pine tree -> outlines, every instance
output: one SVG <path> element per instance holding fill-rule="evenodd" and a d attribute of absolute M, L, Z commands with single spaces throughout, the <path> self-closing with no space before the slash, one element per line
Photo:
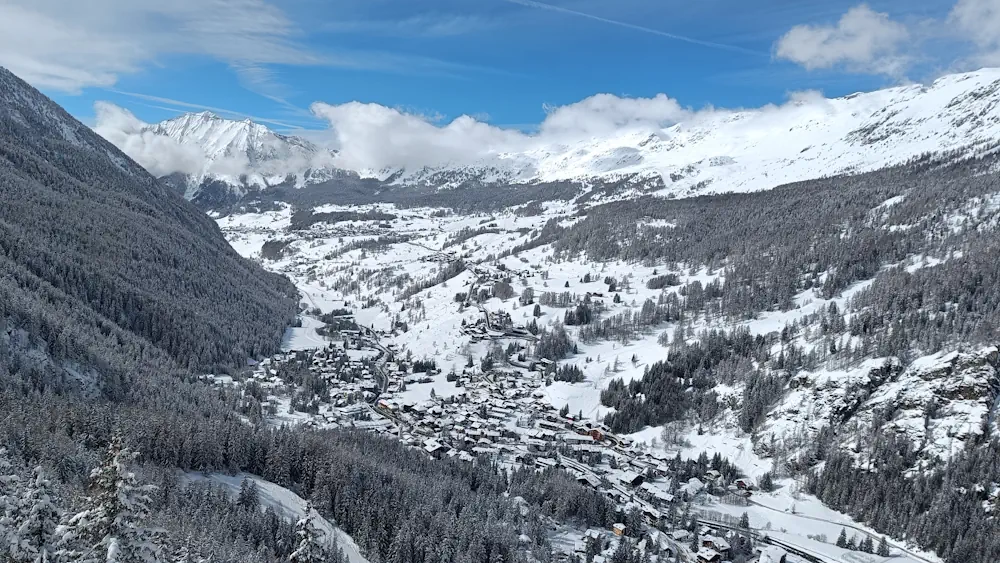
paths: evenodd
<path fill-rule="evenodd" d="M 632 555 L 632 549 L 629 541 L 623 538 L 619 543 L 616 549 L 609 559 L 609 563 L 629 563 Z"/>
<path fill-rule="evenodd" d="M 16 542 L 16 524 L 20 517 L 20 481 L 10 462 L 5 448 L 0 448 L 0 560 L 12 553 Z"/>
<path fill-rule="evenodd" d="M 237 504 L 243 508 L 249 510 L 254 511 L 258 510 L 260 506 L 258 486 L 255 480 L 247 477 L 242 480 L 240 491 L 237 498 Z"/>
<path fill-rule="evenodd" d="M 739 528 L 744 529 L 749 529 L 750 527 L 749 517 L 747 512 L 743 512 L 741 516 L 738 525 Z"/>
<path fill-rule="evenodd" d="M 762 491 L 769 492 L 773 491 L 774 488 L 773 479 L 771 472 L 765 472 L 761 477 L 759 483 L 759 487 Z M 846 537 L 845 540 L 846 543 Z"/>
<path fill-rule="evenodd" d="M 877 555 L 884 557 L 890 557 L 890 550 L 885 536 L 882 536 L 879 543 L 877 550 Z"/>
<path fill-rule="evenodd" d="M 145 527 L 144 523 L 150 515 L 150 494 L 157 489 L 153 486 L 140 484 L 129 468 L 138 455 L 124 446 L 120 437 L 116 435 L 112 438 L 102 464 L 91 472 L 91 495 L 86 498 L 86 509 L 71 517 L 68 525 L 62 531 L 62 542 L 66 547 L 63 553 L 77 563 L 119 562 L 124 563 L 158 563 L 163 561 L 162 549 L 159 545 L 159 532 Z"/>
<path fill-rule="evenodd" d="M 175 549 L 170 560 L 173 563 L 196 563 L 198 560 L 193 552 L 192 545 L 193 541 L 191 536 L 189 534 L 184 542 Z"/>
<path fill-rule="evenodd" d="M 846 530 L 846 528 L 842 528 L 842 530 L 836 542 L 837 547 L 846 549 L 848 544 L 848 540 Z"/>
<path fill-rule="evenodd" d="M 20 504 L 20 517 L 14 532 L 12 555 L 14 561 L 26 563 L 45 563 L 52 561 L 57 550 L 57 540 L 56 531 L 62 514 L 54 504 L 51 484 L 45 476 L 41 467 L 35 467 L 33 479 L 23 492 Z"/>
<path fill-rule="evenodd" d="M 859 547 L 860 551 L 867 553 L 874 553 L 874 547 L 872 537 L 867 535 L 861 542 Z"/>
<path fill-rule="evenodd" d="M 289 561 L 293 563 L 327 563 L 329 556 L 327 550 L 313 521 L 314 511 L 311 503 L 307 503 L 305 515 L 296 522 L 295 533 L 299 539 L 299 543 L 296 549 L 289 557 Z"/>

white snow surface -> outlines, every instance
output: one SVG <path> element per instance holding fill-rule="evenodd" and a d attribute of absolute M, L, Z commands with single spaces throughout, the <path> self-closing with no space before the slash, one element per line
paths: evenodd
<path fill-rule="evenodd" d="M 307 502 L 290 490 L 251 474 L 241 473 L 234 475 L 217 474 L 192 473 L 183 473 L 185 479 L 192 481 L 207 481 L 224 486 L 233 495 L 238 494 L 244 479 L 250 479 L 256 482 L 262 508 L 272 507 L 278 515 L 287 519 L 298 520 L 305 516 Z M 335 539 L 351 563 L 368 563 L 367 559 L 362 556 L 357 545 L 351 537 L 338 527 L 332 524 L 313 509 L 314 522 L 322 534 Z"/>

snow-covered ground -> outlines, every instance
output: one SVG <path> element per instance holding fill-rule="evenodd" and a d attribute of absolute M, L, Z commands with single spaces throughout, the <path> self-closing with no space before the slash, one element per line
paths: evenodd
<path fill-rule="evenodd" d="M 801 492 L 799 483 L 790 479 L 775 482 L 778 487 L 773 493 L 760 492 L 754 495 L 749 506 L 736 506 L 716 502 L 700 508 L 704 510 L 739 517 L 745 512 L 749 517 L 751 527 L 767 531 L 769 535 L 845 563 L 881 563 L 887 561 L 902 563 L 937 563 L 942 560 L 934 555 L 900 546 L 897 542 L 890 541 L 892 557 L 887 558 L 839 548 L 833 545 L 842 531 L 846 531 L 848 538 L 855 537 L 859 543 L 868 534 L 878 546 L 881 535 L 847 516 L 826 507 L 815 497 Z M 901 551 L 901 547 L 905 548 L 909 553 Z"/>
<path fill-rule="evenodd" d="M 650 290 L 646 283 L 658 274 L 675 273 L 680 284 L 722 281 L 723 270 L 711 271 L 682 264 L 670 272 L 662 266 L 618 262 L 594 263 L 580 257 L 555 259 L 551 246 L 542 246 L 496 259 L 499 254 L 529 240 L 550 220 L 574 221 L 572 206 L 550 202 L 539 216 L 522 217 L 513 212 L 459 215 L 418 208 L 398 209 L 388 205 L 351 207 L 324 206 L 321 211 L 377 211 L 394 215 L 396 219 L 318 224 L 305 231 L 289 231 L 290 208 L 219 218 L 220 226 L 237 251 L 289 276 L 303 293 L 303 326 L 286 334 L 285 349 L 314 349 L 326 344 L 316 333 L 316 314 L 347 308 L 360 325 L 385 332 L 381 344 L 394 346 L 398 357 L 434 360 L 440 372 L 407 381 L 405 390 L 391 393 L 402 404 L 418 404 L 467 393 L 447 376 L 452 371 L 460 373 L 470 360 L 476 365 L 495 348 L 524 342 L 506 338 L 476 338 L 463 328 L 483 319 L 483 311 L 508 313 L 515 326 L 533 322 L 550 329 L 562 324 L 567 308 L 546 303 L 533 315 L 542 295 L 570 293 L 573 304 L 587 296 L 603 318 L 625 313 L 640 315 L 643 304 L 680 291 L 678 286 Z M 881 380 L 878 370 L 899 363 L 893 358 L 875 358 L 856 364 L 824 363 L 812 371 L 800 371 L 752 435 L 740 430 L 733 411 L 725 407 L 718 419 L 674 430 L 672 443 L 664 445 L 661 428 L 647 428 L 628 437 L 638 442 L 687 457 L 720 453 L 753 480 L 774 469 L 772 443 L 791 451 L 807 446 L 824 425 L 839 424 L 838 414 L 850 409 L 851 421 L 838 436 L 839 445 L 849 449 L 887 404 L 893 405 L 894 418 L 886 424 L 912 439 L 923 459 L 947 458 L 984 427 L 996 374 L 986 358 L 996 354 L 995 348 L 940 354 L 919 360 Z M 566 327 L 579 350 L 559 363 L 578 366 L 586 378 L 580 383 L 555 382 L 541 387 L 536 394 L 557 409 L 564 406 L 590 420 L 600 420 L 613 409 L 601 404 L 601 394 L 613 380 L 632 381 L 641 377 L 648 366 L 668 358 L 676 326 L 667 323 L 646 328 L 626 340 L 592 341 L 581 339 L 579 327 Z M 736 323 L 703 315 L 686 327 L 685 340 L 691 340 L 702 329 L 746 327 L 752 334 L 767 335 L 835 306 L 843 312 L 852 298 L 872 282 L 857 283 L 833 299 L 823 299 L 813 290 L 799 293 L 792 310 L 766 312 L 753 319 Z M 809 542 L 807 535 L 827 534 L 830 543 L 849 520 L 804 497 L 797 510 L 838 524 L 826 524 L 784 512 L 789 503 L 779 490 L 769 508 L 754 505 L 748 512 L 761 527 L 783 528 Z M 478 306 L 465 306 L 459 295 L 494 287 L 492 277 L 472 272 L 473 267 L 510 276 L 513 298 L 488 298 Z M 913 256 L 893 266 L 912 270 L 935 266 L 952 257 Z M 715 387 L 721 404 L 738 404 L 742 397 L 742 382 Z M 288 242 L 281 256 L 264 259 L 260 251 L 267 241 Z M 286 415 L 288 402 L 280 402 L 273 423 L 302 423 L 299 413 Z M 441 283 L 432 280 L 461 258 L 467 268 L 450 270 L 454 276 Z M 794 342 L 808 350 L 822 341 L 800 333 Z M 834 554 L 846 563 L 862 563 L 858 553 Z M 533 304 L 522 304 L 518 297 L 529 289 L 535 295 Z M 610 292 L 607 278 L 614 278 L 616 292 Z M 898 203 L 888 200 L 872 212 Z M 940 406 L 927 417 L 930 403 Z"/>
<path fill-rule="evenodd" d="M 295 521 L 305 517 L 307 502 L 290 490 L 250 474 L 242 473 L 236 475 L 193 473 L 185 473 L 184 478 L 190 481 L 208 481 L 223 486 L 234 496 L 238 494 L 245 479 L 251 479 L 256 483 L 262 508 L 272 507 L 280 517 Z M 334 539 L 347 556 L 351 563 L 368 563 L 367 559 L 362 556 L 357 545 L 349 535 L 313 510 L 312 514 L 317 527 L 326 537 Z"/>

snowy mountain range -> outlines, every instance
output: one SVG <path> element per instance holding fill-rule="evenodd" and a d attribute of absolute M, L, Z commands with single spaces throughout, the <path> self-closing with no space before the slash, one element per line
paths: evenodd
<path fill-rule="evenodd" d="M 167 137 L 183 145 L 197 146 L 206 155 L 203 173 L 183 177 L 184 194 L 192 200 L 214 185 L 214 198 L 236 197 L 274 185 L 308 186 L 342 176 L 369 178 L 388 184 L 448 188 L 472 182 L 489 185 L 574 181 L 584 183 L 616 181 L 628 177 L 667 197 L 687 197 L 711 193 L 762 191 L 787 183 L 836 174 L 869 171 L 904 162 L 923 154 L 955 151 L 967 155 L 992 148 L 1000 139 L 1000 69 L 986 69 L 976 72 L 946 76 L 929 85 L 910 85 L 828 100 L 817 94 L 799 94 L 785 105 L 746 110 L 703 110 L 670 127 L 628 127 L 604 136 L 574 139 L 545 135 L 525 136 L 516 150 L 489 152 L 471 162 L 430 163 L 418 169 L 394 168 L 347 170 L 339 166 L 341 154 L 297 137 L 278 134 L 251 120 L 233 121 L 205 112 L 185 115 L 146 127 L 144 133 Z"/>
<path fill-rule="evenodd" d="M 471 165 L 432 167 L 400 175 L 398 180 L 443 185 L 469 178 L 515 182 L 604 179 L 633 175 L 664 179 L 664 195 L 680 197 L 710 193 L 759 191 L 792 182 L 835 174 L 868 171 L 903 162 L 921 154 L 954 151 L 972 152 L 1000 141 L 1000 69 L 989 69 L 944 77 L 927 86 L 911 85 L 827 100 L 817 95 L 800 95 L 784 106 L 741 111 L 701 111 L 686 121 L 665 129 L 630 129 L 602 138 L 591 138 L 563 144 L 542 144 L 517 153 L 504 153 Z"/>

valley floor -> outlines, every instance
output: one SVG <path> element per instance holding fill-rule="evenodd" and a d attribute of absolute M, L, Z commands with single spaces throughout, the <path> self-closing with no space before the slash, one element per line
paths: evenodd
<path fill-rule="evenodd" d="M 746 511 L 753 528 L 816 555 L 822 562 L 875 563 L 885 559 L 832 545 L 843 528 L 860 537 L 873 532 L 800 491 L 799 483 L 785 479 L 774 493 L 754 493 L 748 506 L 726 505 L 670 482 L 651 479 L 641 497 L 620 484 L 625 468 L 654 467 L 679 453 L 686 458 L 720 453 L 754 482 L 768 472 L 783 473 L 765 445 L 779 441 L 792 447 L 810 440 L 868 371 L 891 358 L 859 366 L 830 367 L 802 376 L 802 385 L 785 396 L 753 435 L 742 431 L 727 411 L 708 426 L 649 427 L 633 434 L 614 436 L 600 422 L 615 410 L 602 404 L 601 395 L 612 380 L 637 381 L 650 365 L 668 358 L 679 327 L 669 323 L 648 327 L 631 337 L 607 340 L 581 338 L 577 327 L 566 326 L 578 350 L 558 365 L 574 365 L 584 374 L 580 382 L 553 381 L 543 372 L 546 360 L 531 354 L 537 340 L 523 328 L 533 323 L 543 330 L 555 331 L 583 298 L 604 316 L 645 314 L 643 306 L 694 280 L 706 286 L 722 273 L 676 266 L 677 285 L 650 290 L 646 281 L 667 272 L 663 267 L 554 258 L 550 245 L 518 251 L 550 220 L 568 224 L 574 221 L 565 206 L 549 205 L 540 216 L 505 214 L 460 216 L 419 209 L 372 208 L 396 215 L 393 221 L 353 221 L 314 225 L 304 232 L 289 229 L 290 209 L 223 217 L 218 224 L 238 252 L 292 278 L 303 295 L 302 327 L 288 330 L 282 356 L 264 361 L 253 375 L 275 395 L 270 398 L 273 422 L 358 427 L 391 434 L 434 455 L 499 454 L 507 463 L 540 462 L 546 441 L 556 440 L 580 451 L 602 450 L 602 461 L 590 467 L 564 459 L 563 467 L 629 504 L 655 512 L 656 498 L 684 494 L 707 518 L 737 518 Z M 307 361 L 333 385 L 331 403 L 319 405 L 313 415 L 292 411 L 289 390 L 273 371 L 301 351 L 308 351 Z M 974 429 L 955 431 L 962 421 L 977 417 L 987 405 L 973 400 L 952 403 L 952 416 L 920 429 L 926 454 L 949 456 Z M 829 301 L 804 291 L 791 311 L 767 314 L 741 324 L 753 334 L 774 333 L 793 321 L 846 302 L 864 283 Z M 330 337 L 318 335 L 322 315 L 349 314 L 360 329 Z M 892 393 L 919 396 L 937 391 L 932 378 L 903 378 Z M 937 563 L 939 558 L 894 546 L 892 562 Z M 703 317 L 685 328 L 688 335 L 710 328 L 735 328 L 723 320 Z M 433 368 L 419 374 L 398 367 L 403 359 L 433 361 Z M 718 385 L 715 390 L 721 403 L 740 398 L 742 387 Z M 580 441 L 572 433 L 603 432 L 611 442 Z M 923 374 L 955 358 L 927 358 Z M 262 256 L 263 246 L 277 242 L 283 247 L 279 255 Z M 338 374 L 345 361 L 356 374 L 347 382 Z M 859 410 L 861 418 L 878 404 L 877 396 Z M 487 357 L 498 360 L 496 368 L 480 369 Z M 917 258 L 909 267 L 934 267 Z M 316 212 L 339 210 L 331 205 Z"/>

